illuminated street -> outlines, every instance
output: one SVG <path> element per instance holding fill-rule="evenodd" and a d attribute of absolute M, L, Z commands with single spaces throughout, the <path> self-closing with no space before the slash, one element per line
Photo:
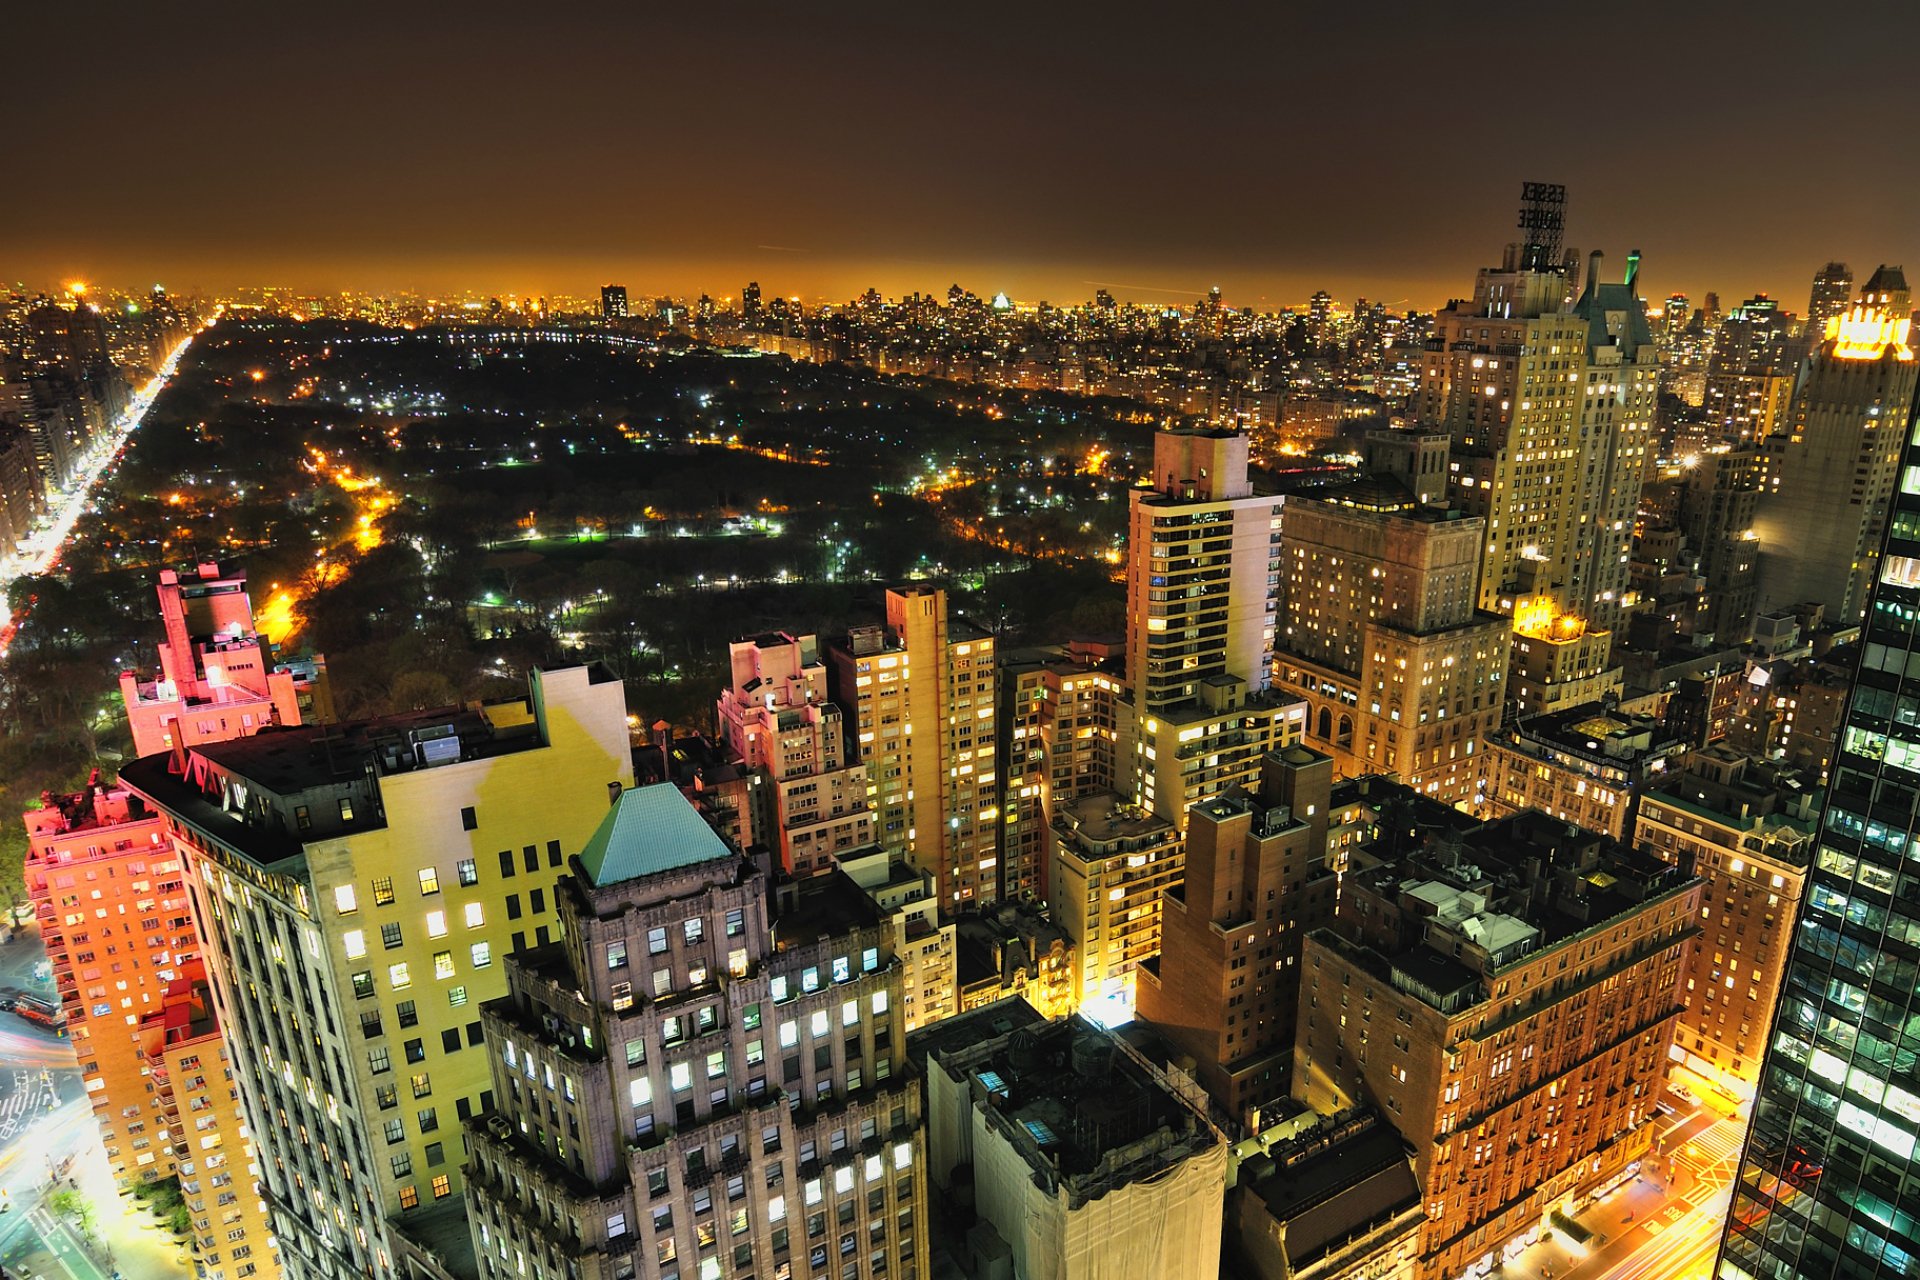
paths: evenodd
<path fill-rule="evenodd" d="M 94 489 L 118 458 L 125 445 L 143 421 L 194 339 L 190 335 L 173 347 L 155 377 L 137 391 L 131 404 L 110 435 L 94 441 L 68 489 L 15 555 L 0 562 L 0 658 L 9 650 L 17 626 L 8 602 L 8 590 L 17 577 L 48 573 L 58 563 L 66 541 L 94 498 Z"/>

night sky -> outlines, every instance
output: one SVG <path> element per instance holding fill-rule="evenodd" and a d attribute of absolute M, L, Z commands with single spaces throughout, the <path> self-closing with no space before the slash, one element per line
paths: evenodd
<path fill-rule="evenodd" d="M 807 298 L 965 286 L 1027 300 L 1080 301 L 1102 283 L 1123 297 L 1184 303 L 1217 282 L 1231 305 L 1298 304 L 1314 289 L 1427 307 L 1470 290 L 1474 268 L 1497 258 L 1523 178 L 1567 184 L 1570 245 L 1607 250 L 1612 270 L 1639 247 L 1644 294 L 1718 289 L 1724 306 L 1762 289 L 1803 311 L 1811 272 L 1834 256 L 1863 276 L 1880 260 L 1920 265 L 1913 84 L 1920 9 L 1907 4 L 1250 4 L 1245 6 L 1006 4 L 107 4 L 20 0 L 0 23 L 9 55 L 0 90 L 11 145 L 0 215 L 0 279 L 36 287 L 72 278 L 209 291 L 237 285 L 585 294 L 611 279 L 641 293 L 736 295 L 746 279 Z"/>

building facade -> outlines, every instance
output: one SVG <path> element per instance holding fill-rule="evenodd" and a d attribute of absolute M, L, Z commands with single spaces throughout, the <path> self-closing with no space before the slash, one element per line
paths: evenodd
<path fill-rule="evenodd" d="M 509 960 L 509 993 L 481 1010 L 496 1109 L 469 1121 L 472 1240 L 482 1279 L 626 1280 L 637 1275 L 722 1277 L 824 1275 L 911 1280 L 929 1266 L 920 1091 L 906 1058 L 901 976 L 887 917 L 839 871 L 793 883 L 774 901 L 767 871 L 726 844 L 674 787 L 658 785 L 623 794 L 560 888 L 564 940 Z"/>
<path fill-rule="evenodd" d="M 1636 846 L 1702 877 L 1701 937 L 1689 961 L 1683 1012 L 1676 1031 L 1674 1057 L 1724 1102 L 1743 1109 L 1751 1103 L 1784 972 L 1792 922 L 1798 919 L 1822 794 L 1789 771 L 1757 762 L 1729 751 L 1693 752 L 1686 765 L 1649 786 L 1640 801 L 1632 838 Z"/>
<path fill-rule="evenodd" d="M 1126 1008 L 1133 1007 L 1136 968 L 1159 951 L 1163 890 L 1179 884 L 1184 865 L 1184 838 L 1173 822 L 1145 810 L 1112 793 L 1095 793 L 1060 807 L 1054 820 L 1053 916 L 1071 940 L 1076 966 L 1074 989 L 1076 1007 L 1095 1001 L 1113 1001 Z"/>
<path fill-rule="evenodd" d="M 1477 594 L 1484 521 L 1441 507 L 1416 506 L 1410 491 L 1388 476 L 1338 489 L 1322 499 L 1293 499 L 1287 505 L 1282 546 L 1283 627 L 1276 655 L 1277 683 L 1308 701 L 1307 741 L 1335 758 L 1342 773 L 1394 771 L 1409 785 L 1447 803 L 1475 804 L 1484 785 L 1483 742 L 1499 726 L 1505 699 L 1510 628 L 1504 619 L 1478 609 Z"/>
<path fill-rule="evenodd" d="M 848 759 L 842 712 L 828 697 L 826 670 L 816 638 L 773 632 L 730 644 L 731 681 L 715 708 L 721 737 L 744 767 L 764 773 L 771 785 L 759 789 L 772 813 L 745 813 L 740 838 L 743 844 L 764 843 L 777 851 L 783 868 L 790 874 L 805 875 L 831 870 L 839 855 L 872 845 L 874 834 L 866 766 Z"/>
<path fill-rule="evenodd" d="M 1338 923 L 1307 938 L 1294 1071 L 1294 1096 L 1324 1115 L 1362 1104 L 1376 1108 L 1412 1147 L 1426 1212 L 1416 1275 L 1432 1280 L 1495 1264 L 1508 1244 L 1538 1238 L 1554 1211 L 1572 1215 L 1594 1189 L 1631 1173 L 1631 1164 L 1650 1148 L 1681 994 L 1685 955 L 1698 930 L 1700 882 L 1683 871 L 1531 815 L 1397 853 L 1377 845 L 1378 865 L 1347 878 Z"/>
<path fill-rule="evenodd" d="M 165 638 L 159 645 L 160 671 L 151 681 L 129 671 L 119 678 L 137 756 L 248 735 L 271 725 L 293 726 L 331 719 L 332 707 L 323 658 L 281 663 L 271 640 L 256 631 L 244 572 L 205 563 L 186 578 L 174 570 L 162 570 L 157 590 Z"/>
<path fill-rule="evenodd" d="M 1897 307 L 1882 301 L 1883 289 L 1833 321 L 1806 361 L 1785 429 L 1765 439 L 1769 476 L 1752 527 L 1760 542 L 1760 610 L 1787 608 L 1811 601 L 1823 604 L 1828 620 L 1850 626 L 1863 615 L 1896 485 L 1906 426 L 1920 374 L 1909 340 L 1910 298 Z"/>
<path fill-rule="evenodd" d="M 866 765 L 875 838 L 882 847 L 902 852 L 936 879 L 944 912 L 997 901 L 1003 894 L 1000 866 L 994 637 L 962 619 L 949 617 L 944 589 L 911 587 L 886 591 L 886 626 L 858 628 L 829 650 L 831 693 L 846 713 L 859 763 Z"/>
<path fill-rule="evenodd" d="M 1287 1093 L 1299 994 L 1301 948 L 1308 933 L 1333 922 L 1339 884 L 1328 841 L 1333 785 L 1333 759 L 1298 745 L 1267 757 L 1258 791 L 1230 791 L 1197 804 L 1191 812 L 1182 881 L 1162 892 L 1159 955 L 1141 962 L 1137 972 L 1137 1011 L 1176 1048 L 1193 1059 L 1198 1081 L 1230 1116 L 1245 1117 Z"/>
<path fill-rule="evenodd" d="M 1910 853 L 1920 829 L 1920 714 L 1908 671 L 1920 672 L 1920 645 L 1912 621 L 1920 612 L 1920 499 L 1901 491 L 1881 543 L 1852 692 L 1829 784 L 1799 920 L 1795 926 L 1717 1274 L 1738 1280 L 1878 1275 L 1912 1268 L 1920 1254 L 1920 1171 L 1913 1159 L 1920 1136 L 1920 1079 L 1904 1039 L 1920 984 L 1920 925 L 1909 905 Z M 1898 416 L 1903 472 L 1920 466 L 1910 415 Z"/>
<path fill-rule="evenodd" d="M 463 1181 L 456 1125 L 491 1106 L 492 1079 L 481 1046 L 480 1004 L 505 994 L 504 956 L 554 940 L 554 895 L 568 851 L 584 849 L 607 810 L 609 789 L 633 781 L 622 685 L 597 667 L 532 672 L 527 699 L 397 716 L 327 729 L 291 729 L 144 758 L 123 770 L 123 784 L 162 814 L 185 869 L 221 1023 L 229 1039 L 284 1268 L 294 1280 L 407 1276 L 447 1246 L 466 1252 L 464 1226 L 446 1244 L 445 1225 L 460 1222 Z"/>
<path fill-rule="evenodd" d="M 177 1173 L 176 1147 L 184 1144 L 165 1097 L 151 1079 L 152 1058 L 141 1035 L 142 1020 L 163 1013 L 171 989 L 201 949 L 190 912 L 182 859 L 167 835 L 161 816 L 126 790 L 96 778 L 84 792 L 43 798 L 43 808 L 27 812 L 26 891 L 40 928 L 87 1094 L 114 1179 L 123 1187 Z"/>

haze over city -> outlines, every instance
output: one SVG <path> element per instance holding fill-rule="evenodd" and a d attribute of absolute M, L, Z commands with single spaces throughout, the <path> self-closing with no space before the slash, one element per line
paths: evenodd
<path fill-rule="evenodd" d="M 0 89 L 11 118 L 32 118 L 36 154 L 81 157 L 38 197 L 0 209 L 6 275 L 38 286 L 72 278 L 210 292 L 257 284 L 309 291 L 581 294 L 612 277 L 650 294 L 734 296 L 747 279 L 811 301 L 965 287 L 1067 305 L 1104 285 L 1123 298 L 1181 304 L 1217 283 L 1234 306 L 1301 304 L 1315 289 L 1432 309 L 1459 293 L 1521 178 L 1548 177 L 1575 192 L 1572 244 L 1644 252 L 1652 291 L 1793 296 L 1821 261 L 1920 260 L 1911 218 L 1920 179 L 1885 136 L 1908 113 L 1904 8 L 1874 4 L 1830 7 L 1812 21 L 1803 6 L 1617 4 L 1580 26 L 1524 5 L 1261 6 L 1173 13 L 1146 5 L 967 6 L 730 6 L 723 22 L 694 9 L 586 3 L 539 16 L 505 5 L 346 5 L 312 10 L 197 5 L 190 23 L 159 7 L 26 6 L 8 16 L 12 45 L 60 53 L 21 60 Z"/>

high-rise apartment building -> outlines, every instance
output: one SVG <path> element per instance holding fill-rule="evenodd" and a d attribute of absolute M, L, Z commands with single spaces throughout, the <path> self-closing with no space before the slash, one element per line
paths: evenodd
<path fill-rule="evenodd" d="M 1105 1000 L 1130 1009 L 1135 999 L 1135 972 L 1142 962 L 1159 953 L 1163 890 L 1179 884 L 1184 864 L 1184 839 L 1177 825 L 1112 793 L 1093 793 L 1057 807 L 1053 821 L 1054 859 L 1049 903 L 1055 920 L 1072 939 L 1076 968 L 1073 986 L 1076 1005 Z"/>
<path fill-rule="evenodd" d="M 1190 804 L 1257 777 L 1262 758 L 1275 747 L 1297 742 L 1304 727 L 1305 703 L 1270 689 L 1275 637 L 1281 506 L 1279 499 L 1254 495 L 1248 476 L 1248 438 L 1237 432 L 1214 429 L 1179 429 L 1156 432 L 1151 480 L 1130 493 L 1126 652 L 1128 700 L 1121 708 L 1121 742 L 1130 748 L 1130 784 L 1136 803 L 1183 828 Z"/>
<path fill-rule="evenodd" d="M 1801 325 L 1766 294 L 1759 294 L 1733 309 L 1718 329 L 1707 367 L 1703 407 L 1719 440 L 1735 444 L 1751 444 L 1767 438 L 1784 424 L 1806 343 Z M 1806 329 L 1817 336 L 1824 329 Z"/>
<path fill-rule="evenodd" d="M 721 737 L 744 767 L 764 772 L 771 785 L 756 789 L 772 812 L 743 814 L 742 844 L 763 843 L 777 850 L 784 870 L 800 876 L 832 869 L 837 856 L 872 844 L 874 835 L 866 766 L 849 762 L 841 709 L 828 699 L 826 669 L 815 637 L 773 632 L 730 644 L 731 683 L 718 700 L 716 714 Z"/>
<path fill-rule="evenodd" d="M 1908 1037 L 1920 975 L 1914 957 L 1920 930 L 1909 909 L 1911 852 L 1920 836 L 1920 724 L 1909 671 L 1920 671 L 1920 641 L 1911 622 L 1920 611 L 1920 498 L 1901 486 L 1879 547 L 1854 681 L 1767 1051 L 1717 1274 L 1735 1280 L 1780 1280 L 1898 1274 L 1920 1256 L 1920 1086 Z M 1911 443 L 1912 415 L 1889 405 L 1885 434 L 1899 436 L 1902 474 L 1920 474 L 1920 447 Z M 1857 309 L 1837 322 L 1829 344 L 1847 343 L 1850 323 L 1875 314 Z"/>
<path fill-rule="evenodd" d="M 1641 798 L 1632 835 L 1635 846 L 1703 877 L 1701 938 L 1691 955 L 1673 1055 L 1724 1100 L 1743 1107 L 1752 1100 L 1812 857 L 1821 792 L 1791 770 L 1755 760 L 1721 747 L 1692 752 L 1684 766 L 1649 784 Z"/>
<path fill-rule="evenodd" d="M 332 717 L 331 701 L 323 659 L 282 662 L 270 638 L 256 632 L 244 571 L 204 562 L 188 575 L 162 569 L 157 590 L 165 638 L 159 645 L 160 671 L 152 680 L 127 671 L 119 679 L 137 756 L 247 736 L 267 726 L 309 724 Z"/>
<path fill-rule="evenodd" d="M 1920 366 L 1909 343 L 1910 301 L 1898 269 L 1879 269 L 1854 308 L 1829 322 L 1826 333 L 1807 359 L 1786 426 L 1764 442 L 1769 461 L 1768 484 L 1758 503 L 1752 529 L 1760 541 L 1760 611 L 1765 612 L 1813 601 L 1825 606 L 1828 620 L 1846 626 L 1858 621 L 1864 611 L 1895 486 L 1908 415 L 1920 380 Z"/>
<path fill-rule="evenodd" d="M 846 711 L 858 762 L 866 767 L 875 841 L 935 875 L 944 912 L 997 901 L 1003 893 L 998 857 L 998 785 L 994 638 L 963 619 L 949 617 L 945 592 L 940 588 L 908 587 L 886 591 L 886 626 L 857 628 L 829 650 L 829 678 L 834 699 Z"/>
<path fill-rule="evenodd" d="M 1478 609 L 1477 587 L 1484 521 L 1440 506 L 1417 505 L 1404 483 L 1391 475 L 1377 475 L 1312 498 L 1294 497 L 1287 504 L 1282 544 L 1282 630 L 1276 652 L 1276 681 L 1308 702 L 1307 741 L 1332 756 L 1343 773 L 1393 771 L 1418 790 L 1449 803 L 1474 803 L 1484 784 L 1483 741 L 1501 722 L 1510 636 L 1507 620 Z"/>
<path fill-rule="evenodd" d="M 894 952 L 902 967 L 902 998 L 904 1026 L 909 1033 L 958 1012 L 957 927 L 951 918 L 942 919 L 932 875 L 908 865 L 901 857 L 881 849 L 840 859 L 841 868 L 891 920 Z"/>
<path fill-rule="evenodd" d="M 1221 1274 L 1221 1234 L 1229 1145 L 1191 1097 L 1117 1035 L 1076 1015 L 1047 1022 L 1015 999 L 964 1014 L 915 1041 L 915 1056 L 926 1055 L 929 1181 L 952 1202 L 977 1205 L 979 1221 L 966 1235 L 967 1274 L 1078 1280 L 1135 1275 L 1164 1280 L 1212 1280 Z"/>
<path fill-rule="evenodd" d="M 1516 601 L 1507 688 L 1510 718 L 1552 713 L 1618 693 L 1623 685 L 1623 669 L 1611 662 L 1612 633 L 1590 626 L 1584 617 L 1558 611 L 1549 597 L 1532 597 Z"/>
<path fill-rule="evenodd" d="M 1537 1238 L 1552 1211 L 1567 1213 L 1595 1189 L 1626 1177 L 1651 1144 L 1681 994 L 1685 954 L 1699 929 L 1700 882 L 1685 872 L 1549 818 L 1525 814 L 1475 829 L 1442 831 L 1412 849 L 1384 822 L 1373 865 L 1345 878 L 1338 922 L 1306 939 L 1293 1087 L 1295 1096 L 1325 1115 L 1364 1103 L 1376 1108 L 1412 1147 L 1426 1212 L 1415 1276 L 1428 1280 L 1496 1267 L 1508 1245 Z"/>
<path fill-rule="evenodd" d="M 1623 711 L 1610 703 L 1596 702 L 1513 720 L 1488 740 L 1487 808 L 1499 815 L 1535 810 L 1623 841 L 1631 838 L 1635 811 L 1643 788 L 1658 780 L 1688 745 L 1656 717 Z"/>
<path fill-rule="evenodd" d="M 256 1187 L 260 1172 L 237 1086 L 233 1056 L 222 1034 L 203 964 L 195 959 L 183 965 L 166 992 L 163 1007 L 141 1018 L 139 1034 L 148 1076 L 172 1133 L 174 1171 L 192 1226 L 195 1273 L 198 1280 L 276 1280 L 280 1273 L 267 1206 Z"/>
<path fill-rule="evenodd" d="M 1688 460 L 1679 479 L 1675 519 L 1686 538 L 1698 575 L 1703 581 L 1708 606 L 1703 625 L 1719 644 L 1741 644 L 1750 638 L 1759 598 L 1759 541 L 1752 529 L 1766 475 L 1766 455 L 1755 445 L 1708 453 Z"/>
<path fill-rule="evenodd" d="M 627 287 L 620 285 L 604 285 L 601 289 L 601 313 L 603 319 L 624 319 L 630 315 L 629 297 Z"/>
<path fill-rule="evenodd" d="M 1854 279 L 1851 269 L 1843 262 L 1829 262 L 1813 276 L 1806 325 L 1808 333 L 1817 337 L 1825 333 L 1828 323 L 1842 315 L 1849 309 L 1853 293 Z"/>
<path fill-rule="evenodd" d="M 1301 947 L 1309 931 L 1333 923 L 1338 882 L 1328 843 L 1334 764 L 1331 758 L 1299 745 L 1268 756 L 1258 791 L 1233 790 L 1199 803 L 1191 809 L 1182 880 L 1163 893 L 1159 955 L 1140 964 L 1136 1008 L 1181 1053 L 1194 1059 L 1196 1079 L 1235 1118 L 1286 1094 L 1298 1007 Z"/>
<path fill-rule="evenodd" d="M 1565 608 L 1612 629 L 1626 600 L 1627 557 L 1641 481 L 1648 465 L 1659 368 L 1643 305 L 1634 292 L 1639 256 L 1631 253 L 1622 283 L 1603 283 L 1600 254 L 1590 256 L 1585 288 L 1575 297 L 1576 261 L 1560 252 L 1558 224 L 1565 191 L 1529 183 L 1521 221 L 1530 239 L 1509 247 L 1501 266 L 1480 271 L 1472 300 L 1455 301 L 1439 313 L 1427 345 L 1417 403 L 1420 420 L 1451 432 L 1455 502 L 1485 520 L 1480 605 L 1507 614 L 1521 596 L 1549 594 Z M 1555 223 L 1549 235 L 1533 224 L 1544 219 Z"/>
<path fill-rule="evenodd" d="M 609 790 L 633 782 L 622 684 L 596 667 L 532 672 L 527 699 L 393 716 L 341 726 L 293 728 L 146 757 L 123 770 L 122 783 L 161 813 L 186 873 L 222 1026 L 232 1048 L 283 1265 L 294 1280 L 405 1276 L 408 1258 L 428 1257 L 449 1222 L 463 1241 L 458 1120 L 488 1109 L 492 1084 L 481 1043 L 480 1004 L 505 994 L 504 956 L 554 940 L 553 896 L 569 852 L 586 849 L 607 810 Z"/>
<path fill-rule="evenodd" d="M 1586 286 L 1571 310 L 1587 322 L 1580 436 L 1583 446 L 1573 568 L 1569 598 L 1599 628 L 1618 630 L 1629 602 L 1629 562 L 1641 495 L 1653 463 L 1660 367 L 1644 304 L 1635 291 L 1639 254 L 1633 251 L 1621 282 L 1601 281 L 1602 254 L 1590 254 Z"/>
<path fill-rule="evenodd" d="M 154 1088 L 140 1032 L 142 1020 L 165 1009 L 167 992 L 201 948 L 189 910 L 181 856 L 168 838 L 160 816 L 127 791 L 95 777 L 86 790 L 72 795 L 43 797 L 43 807 L 24 814 L 28 839 L 25 875 L 27 893 L 40 927 L 86 1090 L 113 1175 L 122 1186 L 174 1174 L 176 1140 L 163 1096 Z"/>
<path fill-rule="evenodd" d="M 1122 785 L 1119 705 L 1125 689 L 1108 645 L 1078 641 L 1065 649 L 1035 650 L 1000 655 L 998 721 L 1002 778 L 1001 864 L 1006 897 L 1045 900 L 1049 897 L 1052 844 L 1051 823 L 1058 806 L 1096 791 L 1112 791 Z"/>
<path fill-rule="evenodd" d="M 625 793 L 557 888 L 562 940 L 508 960 L 509 993 L 480 1009 L 495 1108 L 468 1121 L 470 1225 L 482 1280 L 617 1280 L 638 1275 L 725 1278 L 819 1275 L 910 1280 L 930 1267 L 919 1084 L 906 1059 L 901 974 L 887 917 L 841 872 L 810 877 L 773 892 L 766 869 L 724 843 L 675 787 L 660 784 Z"/>

